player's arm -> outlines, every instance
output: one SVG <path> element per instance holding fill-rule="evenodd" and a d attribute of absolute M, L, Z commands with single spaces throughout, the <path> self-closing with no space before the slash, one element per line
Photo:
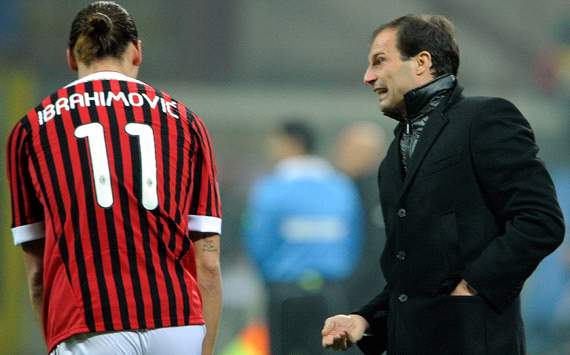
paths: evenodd
<path fill-rule="evenodd" d="M 43 260 L 45 240 L 43 238 L 26 242 L 21 245 L 24 255 L 24 262 L 26 271 L 29 294 L 33 308 L 33 310 L 38 320 L 42 320 L 41 312 L 43 300 Z"/>
<path fill-rule="evenodd" d="M 207 328 L 202 351 L 202 355 L 209 355 L 214 354 L 219 321 L 221 316 L 222 300 L 221 272 L 220 263 L 220 238 L 222 221 L 221 203 L 217 179 L 217 174 L 213 148 L 207 129 L 200 117 L 191 112 L 187 113 L 193 117 L 191 126 L 196 144 L 191 175 L 192 180 L 200 183 L 193 183 L 193 189 L 190 194 L 191 198 L 188 228 L 190 232 L 190 237 L 193 241 L 196 261 L 196 269 L 199 289 L 202 297 L 203 315 Z"/>
<path fill-rule="evenodd" d="M 9 137 L 7 147 L 7 168 L 12 206 L 12 233 L 14 244 L 22 247 L 30 296 L 34 312 L 41 322 L 41 317 L 43 286 L 43 259 L 45 239 L 45 228 L 43 207 L 36 194 L 31 178 L 32 174 L 29 168 L 29 135 L 21 120 L 14 128 Z"/>
<path fill-rule="evenodd" d="M 220 256 L 220 238 L 219 234 L 191 232 L 190 235 L 193 240 L 196 258 L 196 267 L 199 290 L 202 296 L 203 310 L 203 315 L 207 329 L 206 336 L 203 342 L 203 346 L 202 355 L 209 355 L 214 354 L 215 345 L 222 306 L 222 290 L 221 279 Z"/>

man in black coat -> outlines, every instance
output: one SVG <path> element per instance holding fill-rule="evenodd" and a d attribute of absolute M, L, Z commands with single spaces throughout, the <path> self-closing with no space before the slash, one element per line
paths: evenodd
<path fill-rule="evenodd" d="M 407 15 L 380 27 L 374 34 L 364 81 L 378 94 L 380 107 L 384 114 L 399 121 L 393 141 L 379 171 L 379 187 L 387 238 L 381 258 L 381 265 L 387 284 L 383 291 L 363 307 L 349 315 L 337 315 L 327 319 L 322 330 L 323 346 L 342 350 L 355 343 L 367 354 L 426 355 L 525 354 L 525 342 L 519 295 L 525 281 L 543 258 L 553 251 L 561 242 L 564 234 L 564 224 L 551 179 L 537 153 L 534 135 L 527 121 L 513 104 L 503 99 L 484 97 L 464 97 L 456 79 L 459 62 L 459 53 L 451 23 L 442 16 Z"/>

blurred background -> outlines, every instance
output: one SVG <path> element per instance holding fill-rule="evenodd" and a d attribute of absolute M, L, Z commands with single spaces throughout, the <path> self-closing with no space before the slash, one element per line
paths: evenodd
<path fill-rule="evenodd" d="M 434 13 L 446 15 L 455 23 L 461 52 L 459 80 L 467 95 L 494 95 L 508 98 L 516 104 L 533 126 L 543 159 L 553 176 L 568 221 L 570 210 L 570 8 L 568 0 L 478 0 L 399 0 L 312 1 L 298 0 L 154 1 L 126 0 L 119 2 L 135 17 L 144 48 L 144 60 L 139 79 L 170 93 L 204 118 L 214 140 L 223 204 L 222 264 L 224 280 L 224 310 L 218 343 L 218 354 L 266 354 L 265 293 L 258 272 L 244 251 L 242 232 L 249 191 L 256 179 L 272 168 L 266 147 L 268 134 L 286 117 L 303 118 L 316 129 L 318 154 L 335 164 L 341 131 L 351 123 L 365 121 L 384 131 L 389 143 L 395 122 L 381 115 L 373 92 L 361 84 L 371 33 L 379 25 L 407 13 Z M 88 1 L 30 1 L 0 0 L 0 163 L 5 175 L 6 138 L 15 122 L 44 97 L 76 78 L 66 67 L 65 52 L 71 19 Z M 566 241 L 560 249 L 546 260 L 527 283 L 523 299 L 530 354 L 570 354 L 570 252 Z M 0 332 L 0 354 L 33 354 L 45 352 L 41 333 L 32 315 L 27 293 L 21 253 L 12 244 L 10 229 L 10 205 L 6 181 L 3 177 L 0 198 Z M 374 296 L 377 287 L 354 285 L 365 299 Z M 363 202 L 366 216 L 379 221 L 374 204 Z M 360 196 L 377 196 L 373 184 L 367 184 Z M 379 255 L 381 249 L 373 242 L 373 255 Z M 318 342 L 321 334 L 307 334 Z M 378 145 L 387 144 L 380 135 Z M 378 270 L 368 268 L 366 272 L 376 274 Z"/>

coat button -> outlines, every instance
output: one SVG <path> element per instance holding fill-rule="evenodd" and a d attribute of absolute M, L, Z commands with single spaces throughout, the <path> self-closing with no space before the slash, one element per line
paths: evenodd
<path fill-rule="evenodd" d="M 406 217 L 407 213 L 406 209 L 402 209 L 404 208 L 398 210 L 397 215 L 401 218 Z"/>
<path fill-rule="evenodd" d="M 402 294 L 398 296 L 398 300 L 403 303 L 407 301 L 408 300 L 408 296 L 406 294 Z"/>
<path fill-rule="evenodd" d="M 396 254 L 396 258 L 401 261 L 404 261 L 406 259 L 407 255 L 405 251 L 400 251 Z"/>

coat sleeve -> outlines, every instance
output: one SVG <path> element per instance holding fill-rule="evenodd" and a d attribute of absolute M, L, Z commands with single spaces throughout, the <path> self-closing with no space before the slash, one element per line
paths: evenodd
<path fill-rule="evenodd" d="M 461 276 L 484 297 L 496 311 L 500 312 L 511 303 L 519 294 L 524 282 L 536 268 L 539 262 L 561 244 L 564 233 L 564 223 L 552 181 L 542 161 L 537 158 L 538 149 L 530 125 L 514 105 L 504 99 L 493 99 L 484 106 L 471 124 L 470 139 L 472 159 L 482 191 L 495 217 L 500 231 L 473 262 L 467 265 Z"/>
<path fill-rule="evenodd" d="M 357 314 L 366 319 L 370 326 L 366 333 L 367 333 L 357 344 L 364 354 L 382 354 L 387 348 L 387 321 L 389 298 L 389 293 L 387 287 L 380 293 L 364 306 L 351 314 Z"/>

